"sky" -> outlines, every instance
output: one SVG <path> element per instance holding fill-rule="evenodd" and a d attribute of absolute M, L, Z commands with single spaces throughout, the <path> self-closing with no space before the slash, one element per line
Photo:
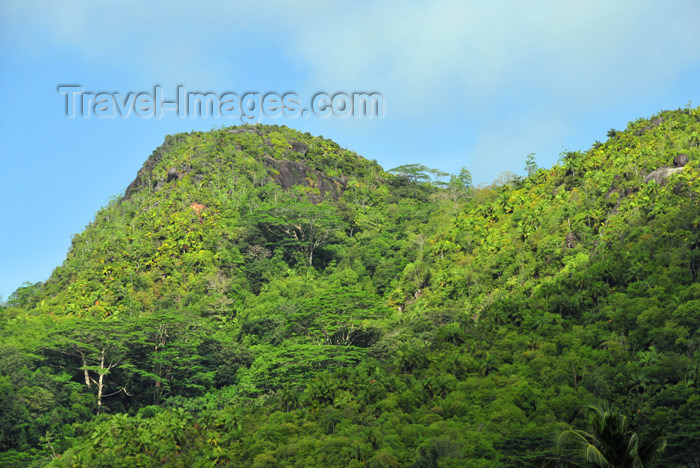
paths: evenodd
<path fill-rule="evenodd" d="M 316 93 L 380 93 L 384 104 L 382 117 L 290 116 L 262 117 L 261 122 L 287 126 L 329 138 L 388 169 L 413 162 L 454 173 L 467 166 L 476 183 L 489 183 L 505 170 L 523 175 L 526 155 L 534 153 L 539 167 L 552 167 L 564 151 L 587 150 L 595 140 L 604 141 L 609 128 L 624 129 L 628 122 L 666 110 L 700 104 L 700 2 L 690 1 L 474 1 L 294 1 L 243 2 L 235 1 L 183 2 L 0 0 L 0 296 L 6 299 L 22 283 L 44 281 L 65 258 L 73 235 L 83 230 L 100 207 L 122 194 L 147 158 L 169 134 L 242 124 L 239 117 L 181 116 L 176 112 L 163 112 L 161 117 L 75 115 L 66 116 L 66 95 L 58 91 L 60 85 L 79 85 L 84 92 L 109 93 L 123 98 L 160 87 L 166 100 L 176 97 L 177 87 L 216 94 L 294 93 L 305 108 Z"/>

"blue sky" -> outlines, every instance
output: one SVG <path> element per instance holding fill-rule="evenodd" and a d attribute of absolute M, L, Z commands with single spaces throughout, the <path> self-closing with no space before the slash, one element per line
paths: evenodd
<path fill-rule="evenodd" d="M 385 116 L 379 119 L 277 117 L 262 122 L 281 124 L 327 137 L 389 168 L 414 162 L 456 173 L 462 165 L 470 169 L 476 182 L 490 182 L 503 170 L 522 174 L 526 155 L 534 152 L 539 166 L 553 166 L 563 150 L 587 149 L 595 140 L 603 140 L 609 128 L 624 128 L 628 121 L 700 101 L 700 1 L 448 1 L 414 2 L 324 1 L 266 2 L 264 10 L 251 1 L 177 2 L 117 2 L 1 0 L 0 9 L 0 294 L 6 299 L 21 283 L 44 281 L 64 259 L 72 239 L 113 196 L 119 196 L 166 134 L 240 124 L 239 119 L 183 118 L 166 113 L 163 118 L 66 118 L 65 97 L 56 92 L 59 84 L 80 84 L 87 90 L 126 93 L 152 90 L 157 83 L 170 95 L 180 83 L 189 89 L 215 92 L 295 92 L 304 99 L 316 93 L 379 91 L 385 98 Z"/>

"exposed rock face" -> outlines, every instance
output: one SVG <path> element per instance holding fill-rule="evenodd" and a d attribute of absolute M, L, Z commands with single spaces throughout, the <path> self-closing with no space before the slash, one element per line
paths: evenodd
<path fill-rule="evenodd" d="M 123 200 L 128 200 L 131 196 L 131 195 L 150 184 L 150 177 L 156 165 L 158 165 L 162 159 L 163 155 L 167 152 L 168 144 L 166 140 L 166 143 L 157 148 L 147 160 L 142 167 L 137 173 L 137 175 L 133 182 L 128 186 L 122 199 Z"/>
<path fill-rule="evenodd" d="M 292 145 L 292 150 L 299 153 L 303 156 L 305 156 L 308 151 L 308 146 L 305 144 L 301 142 L 295 141 L 296 142 L 292 142 L 291 147 Z"/>
<path fill-rule="evenodd" d="M 263 162 L 278 172 L 274 180 L 286 190 L 296 185 L 303 185 L 316 188 L 320 191 L 320 199 L 317 197 L 310 197 L 311 201 L 315 203 L 328 196 L 338 200 L 347 186 L 347 180 L 331 177 L 319 171 L 312 169 L 301 161 L 277 160 L 265 155 Z"/>
<path fill-rule="evenodd" d="M 168 170 L 167 177 L 167 182 L 170 182 L 177 179 L 178 181 L 181 177 L 181 175 L 175 168 L 171 168 Z"/>
<path fill-rule="evenodd" d="M 683 167 L 690 161 L 688 155 L 681 153 L 674 157 L 673 162 L 675 167 L 665 166 L 660 167 L 648 174 L 644 179 L 644 183 L 647 183 L 653 179 L 657 184 L 665 184 L 668 178 L 672 175 L 683 171 Z"/>
<path fill-rule="evenodd" d="M 679 154 L 674 158 L 673 162 L 675 167 L 682 167 L 689 163 L 689 159 L 688 155 L 684 154 Z"/>
<path fill-rule="evenodd" d="M 275 171 L 274 181 L 279 184 L 286 190 L 296 185 L 302 185 L 319 189 L 320 195 L 310 195 L 309 199 L 314 203 L 318 203 L 328 196 L 338 199 L 347 187 L 347 177 L 339 178 L 331 177 L 310 167 L 302 161 L 277 160 L 269 156 L 263 156 L 262 162 Z M 170 149 L 176 139 L 166 139 L 166 142 L 162 145 L 151 155 L 138 172 L 133 182 L 128 186 L 122 199 L 127 200 L 135 193 L 144 188 L 156 190 L 160 190 L 168 183 L 179 180 L 192 169 L 187 165 L 169 168 L 165 178 L 153 178 L 153 171 Z M 308 145 L 299 141 L 295 141 L 290 143 L 293 151 L 303 156 L 307 154 L 309 149 Z M 228 133 L 236 134 L 243 133 L 258 133 L 259 130 L 254 127 L 240 127 L 228 130 Z M 194 179 L 202 179 L 202 174 L 194 174 Z"/>
<path fill-rule="evenodd" d="M 653 171 L 644 178 L 644 183 L 647 183 L 652 180 L 659 184 L 665 183 L 668 178 L 672 175 L 679 172 L 683 172 L 683 167 L 673 167 L 663 166 Z"/>

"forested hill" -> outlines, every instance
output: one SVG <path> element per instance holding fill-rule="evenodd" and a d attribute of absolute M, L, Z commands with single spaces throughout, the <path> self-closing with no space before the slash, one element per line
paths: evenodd
<path fill-rule="evenodd" d="M 696 466 L 700 452 L 700 109 L 686 108 L 635 121 L 584 152 L 566 152 L 552 169 L 538 168 L 532 156 L 524 161 L 527 177 L 506 175 L 490 186 L 473 187 L 467 168 L 455 176 L 412 163 L 389 171 L 328 140 L 277 126 L 254 125 L 171 136 L 150 156 L 122 196 L 115 197 L 73 241 L 67 257 L 47 281 L 18 289 L 0 309 L 0 466 L 468 466 L 472 467 L 573 466 Z"/>

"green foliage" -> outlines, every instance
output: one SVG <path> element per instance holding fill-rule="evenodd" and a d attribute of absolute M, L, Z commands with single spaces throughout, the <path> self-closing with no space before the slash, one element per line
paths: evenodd
<path fill-rule="evenodd" d="M 431 177 L 429 173 L 432 169 L 420 164 L 409 164 L 405 165 L 402 165 L 387 171 L 395 174 L 399 177 L 406 180 L 411 183 L 420 183 L 429 181 Z"/>
<path fill-rule="evenodd" d="M 700 173 L 697 169 L 700 110 L 688 108 L 638 120 L 588 151 L 567 152 L 553 169 L 538 169 L 532 154 L 526 160 L 527 179 L 507 173 L 488 187 L 475 188 L 466 167 L 456 176 L 415 164 L 387 171 L 330 141 L 278 126 L 252 125 L 170 136 L 150 157 L 124 196 L 111 201 L 73 241 L 66 260 L 45 283 L 20 287 L 0 308 L 0 463 L 4 466 L 530 466 L 540 463 L 588 463 L 575 448 L 580 441 L 591 447 L 589 461 L 624 466 L 656 455 L 659 466 L 679 467 L 698 457 L 700 414 Z M 662 184 L 644 183 L 644 176 L 684 152 L 692 162 Z M 585 412 L 587 403 L 606 400 L 616 408 Z M 666 450 L 655 435 L 657 427 L 666 430 Z M 559 434 L 560 447 L 569 447 L 558 453 L 552 447 Z"/>
<path fill-rule="evenodd" d="M 528 177 L 532 177 L 537 172 L 538 168 L 535 158 L 535 157 L 534 153 L 527 154 L 525 166 L 525 171 Z"/>
<path fill-rule="evenodd" d="M 663 451 L 666 445 L 666 437 L 657 434 L 647 441 L 631 429 L 629 418 L 621 414 L 614 408 L 604 402 L 600 405 L 591 405 L 587 407 L 589 414 L 589 433 L 581 430 L 569 429 L 562 432 L 557 440 L 557 451 L 562 452 L 573 446 L 577 446 L 580 459 L 598 467 L 638 467 L 651 466 L 658 454 Z M 566 461 L 566 457 L 562 457 L 562 461 Z M 573 448 L 574 454 L 578 451 Z"/>

